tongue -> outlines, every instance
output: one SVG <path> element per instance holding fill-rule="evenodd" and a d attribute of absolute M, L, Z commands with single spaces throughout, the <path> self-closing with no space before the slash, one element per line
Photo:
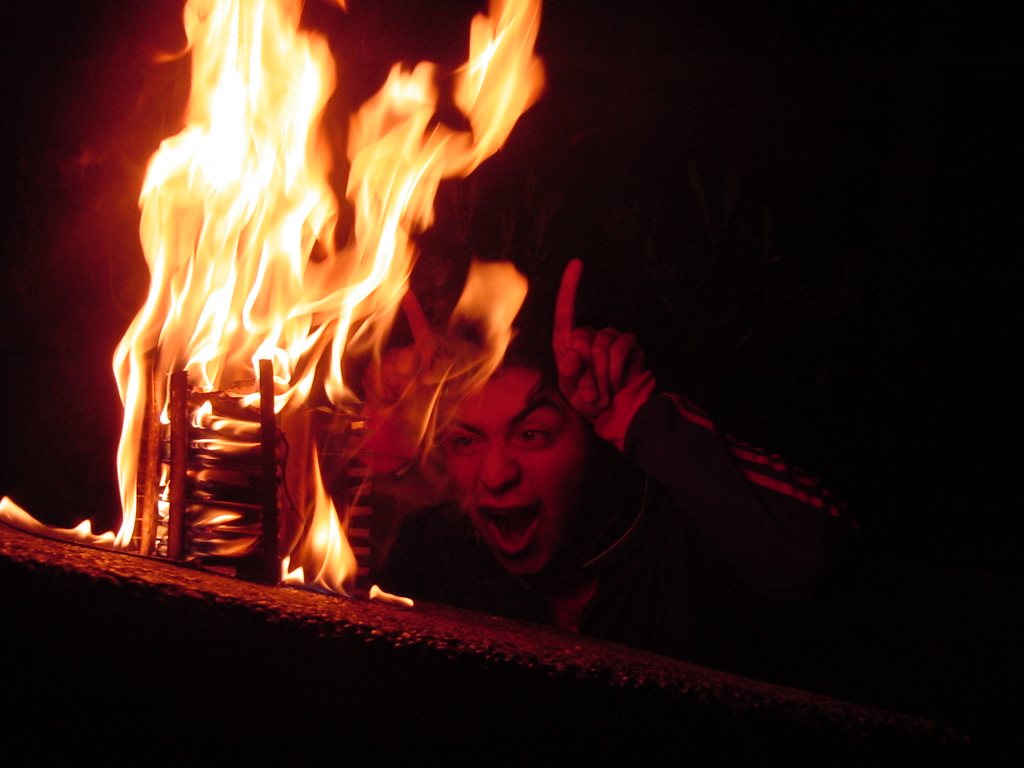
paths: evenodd
<path fill-rule="evenodd" d="M 522 511 L 502 516 L 497 518 L 497 523 L 503 534 L 510 535 L 521 535 L 527 531 L 532 523 L 535 517 L 532 511 Z"/>
<path fill-rule="evenodd" d="M 506 514 L 492 518 L 500 540 L 500 545 L 507 553 L 512 554 L 516 552 L 526 544 L 536 518 L 534 510 L 524 510 Z"/>

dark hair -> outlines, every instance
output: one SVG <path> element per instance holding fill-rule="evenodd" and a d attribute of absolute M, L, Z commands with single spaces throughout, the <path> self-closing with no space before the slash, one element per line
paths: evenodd
<path fill-rule="evenodd" d="M 521 367 L 539 371 L 543 386 L 557 390 L 558 384 L 557 369 L 552 344 L 553 322 L 551 318 L 535 310 L 528 302 L 517 317 L 513 330 L 514 335 L 505 353 L 503 360 L 503 367 Z"/>

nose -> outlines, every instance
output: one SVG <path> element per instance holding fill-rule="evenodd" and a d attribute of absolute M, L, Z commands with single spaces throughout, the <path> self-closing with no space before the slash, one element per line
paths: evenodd
<path fill-rule="evenodd" d="M 495 496 L 501 495 L 515 487 L 521 479 L 521 470 L 517 461 L 501 446 L 488 451 L 481 462 L 479 473 L 479 479 L 485 490 Z"/>

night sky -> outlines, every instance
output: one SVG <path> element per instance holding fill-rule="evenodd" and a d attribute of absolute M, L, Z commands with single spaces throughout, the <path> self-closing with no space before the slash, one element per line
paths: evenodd
<path fill-rule="evenodd" d="M 1021 51 L 1018 26 L 973 2 L 834 3 L 803 0 L 644 0 L 599 11 L 583 0 L 549 0 L 538 43 L 550 80 L 544 98 L 522 119 L 507 147 L 471 180 L 443 187 L 437 229 L 422 238 L 424 255 L 414 280 L 439 313 L 446 299 L 428 287 L 459 272 L 469 255 L 513 258 L 534 281 L 540 302 L 567 258 L 580 255 L 587 262 L 581 319 L 638 333 L 663 386 L 688 393 L 729 433 L 783 455 L 838 489 L 861 521 L 867 558 L 985 574 L 1002 594 L 1019 595 L 1023 538 L 1018 426 L 1021 260 Z M 146 161 L 161 138 L 175 132 L 188 89 L 184 62 L 153 63 L 181 46 L 180 0 L 38 0 L 5 11 L 3 56 L 0 332 L 4 385 L 0 490 L 48 521 L 69 524 L 88 516 L 113 524 L 119 514 L 113 461 L 121 415 L 109 363 L 114 348 L 142 300 L 148 277 L 138 243 L 136 198 Z M 346 114 L 378 87 L 392 61 L 432 58 L 450 69 L 464 53 L 467 19 L 483 4 L 353 0 L 351 15 L 309 2 L 308 21 L 328 34 L 339 65 L 340 88 L 328 109 L 340 143 Z"/>

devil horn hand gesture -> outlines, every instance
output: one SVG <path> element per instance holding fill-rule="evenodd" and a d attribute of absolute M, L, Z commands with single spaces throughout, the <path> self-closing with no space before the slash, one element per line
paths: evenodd
<path fill-rule="evenodd" d="M 377 411 L 384 411 L 395 405 L 400 399 L 409 395 L 409 390 L 430 371 L 437 346 L 437 339 L 415 294 L 409 289 L 402 298 L 401 305 L 413 337 L 413 344 L 406 347 L 393 347 L 387 350 L 379 361 L 372 362 L 364 374 L 363 381 L 367 402 Z"/>
<path fill-rule="evenodd" d="M 364 415 L 373 422 L 374 428 L 365 447 L 373 451 L 371 464 L 375 472 L 392 473 L 409 466 L 419 453 L 426 417 L 436 384 L 432 374 L 438 341 L 415 294 L 410 290 L 404 295 L 401 305 L 413 336 L 413 345 L 406 347 L 394 347 L 386 351 L 380 360 L 373 362 L 364 373 L 363 384 L 365 394 Z"/>
<path fill-rule="evenodd" d="M 574 326 L 577 289 L 584 266 L 578 258 L 569 262 L 564 271 L 555 307 L 553 346 L 557 368 L 559 388 L 570 405 L 587 420 L 594 424 L 596 433 L 622 449 L 626 430 L 637 410 L 653 393 L 655 385 L 653 374 L 645 368 L 644 354 L 634 335 L 607 328 L 597 332 L 592 328 Z"/>

